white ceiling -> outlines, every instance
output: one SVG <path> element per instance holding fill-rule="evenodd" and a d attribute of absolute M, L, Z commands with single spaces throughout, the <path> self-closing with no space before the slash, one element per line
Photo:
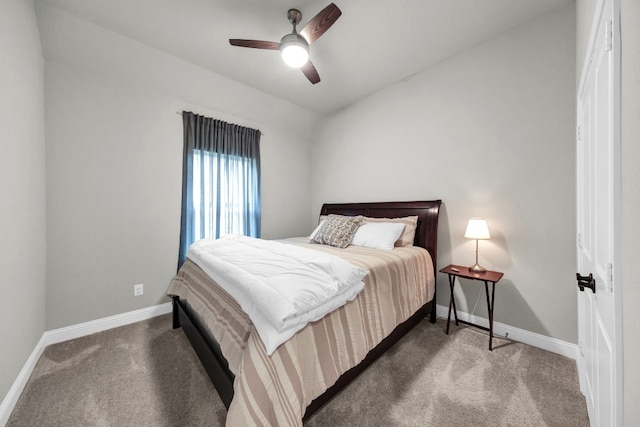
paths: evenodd
<path fill-rule="evenodd" d="M 310 47 L 310 56 L 322 80 L 313 86 L 299 70 L 289 68 L 282 61 L 278 51 L 250 49 L 229 46 L 228 38 L 238 38 L 277 41 L 292 30 L 286 16 L 288 8 L 297 7 L 303 14 L 301 27 L 331 1 L 291 0 L 40 0 L 105 28 L 224 76 L 316 112 L 329 113 L 340 109 L 393 83 L 408 77 L 505 31 L 572 2 L 574 0 L 334 0 L 343 14 L 332 27 Z"/>

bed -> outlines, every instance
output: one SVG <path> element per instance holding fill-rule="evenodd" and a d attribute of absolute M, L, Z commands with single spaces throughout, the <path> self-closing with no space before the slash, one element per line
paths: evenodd
<path fill-rule="evenodd" d="M 188 259 L 172 282 L 169 292 L 173 300 L 173 328 L 182 327 L 228 411 L 227 425 L 299 425 L 329 400 L 418 323 L 428 315 L 431 322 L 435 324 L 435 274 L 437 262 L 437 236 L 440 199 L 435 201 L 323 204 L 320 216 L 331 214 L 380 218 L 418 217 L 413 247 L 390 251 L 380 257 L 400 256 L 407 252 L 428 253 L 424 259 L 429 271 L 429 286 L 420 286 L 397 298 L 404 298 L 408 308 L 394 309 L 394 321 L 379 306 L 400 306 L 391 296 L 396 290 L 385 293 L 366 289 L 352 301 L 323 318 L 306 326 L 280 347 L 271 356 L 267 354 L 248 317 L 225 291 L 212 284 L 212 280 L 199 267 Z M 185 289 L 205 287 L 209 288 L 207 297 L 217 308 L 207 313 Z M 372 261 L 379 254 L 357 249 L 343 251 L 346 257 L 352 252 L 362 253 Z M 377 270 L 372 276 L 381 275 Z M 369 281 L 379 280 L 373 277 Z"/>

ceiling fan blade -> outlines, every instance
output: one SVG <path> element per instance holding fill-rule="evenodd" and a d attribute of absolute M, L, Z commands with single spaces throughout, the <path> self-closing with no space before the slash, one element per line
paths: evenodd
<path fill-rule="evenodd" d="M 315 67 L 309 59 L 306 64 L 301 67 L 301 69 L 304 74 L 312 84 L 315 84 L 321 81 L 318 73 Z"/>
<path fill-rule="evenodd" d="M 329 29 L 342 14 L 341 10 L 333 3 L 331 3 L 310 20 L 300 33 L 307 41 L 310 44 L 317 39 Z"/>
<path fill-rule="evenodd" d="M 280 50 L 280 42 L 263 41 L 257 40 L 233 39 L 229 39 L 230 44 L 234 46 L 262 49 Z"/>

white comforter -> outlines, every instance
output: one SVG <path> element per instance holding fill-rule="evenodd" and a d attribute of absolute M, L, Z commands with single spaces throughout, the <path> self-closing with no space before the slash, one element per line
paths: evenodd
<path fill-rule="evenodd" d="M 308 323 L 320 319 L 326 314 L 354 299 L 364 286 L 362 279 L 368 274 L 367 270 L 356 266 L 336 256 L 292 245 L 231 234 L 219 239 L 204 239 L 191 244 L 187 257 L 193 261 L 234 298 L 251 319 L 269 354 Z"/>

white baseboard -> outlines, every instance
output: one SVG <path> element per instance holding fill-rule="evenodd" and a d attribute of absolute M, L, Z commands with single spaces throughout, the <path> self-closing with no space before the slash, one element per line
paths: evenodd
<path fill-rule="evenodd" d="M 494 321 L 494 336 L 506 336 L 510 339 L 536 347 L 576 360 L 578 359 L 578 345 L 532 332 Z M 487 327 L 489 326 L 488 319 L 469 314 L 458 310 L 457 313 L 460 320 L 478 324 Z M 448 307 L 437 305 L 436 310 L 437 316 L 446 319 L 448 315 Z"/>
<path fill-rule="evenodd" d="M 45 332 L 43 336 L 47 338 L 45 346 L 77 338 L 95 333 L 159 316 L 165 314 L 170 313 L 172 309 L 172 302 L 166 303 L 137 310 L 108 317 Z"/>
<path fill-rule="evenodd" d="M 166 303 L 108 317 L 45 332 L 37 344 L 5 397 L 0 405 L 0 426 L 4 426 L 7 422 L 37 362 L 45 349 L 48 345 L 57 343 L 137 322 L 172 312 L 172 302 Z"/>
<path fill-rule="evenodd" d="M 0 405 L 0 426 L 5 426 L 26 384 L 29 379 L 34 368 L 46 346 L 45 342 L 46 340 L 44 335 L 43 335 L 32 352 L 27 361 L 19 373 L 15 381 Z"/>

